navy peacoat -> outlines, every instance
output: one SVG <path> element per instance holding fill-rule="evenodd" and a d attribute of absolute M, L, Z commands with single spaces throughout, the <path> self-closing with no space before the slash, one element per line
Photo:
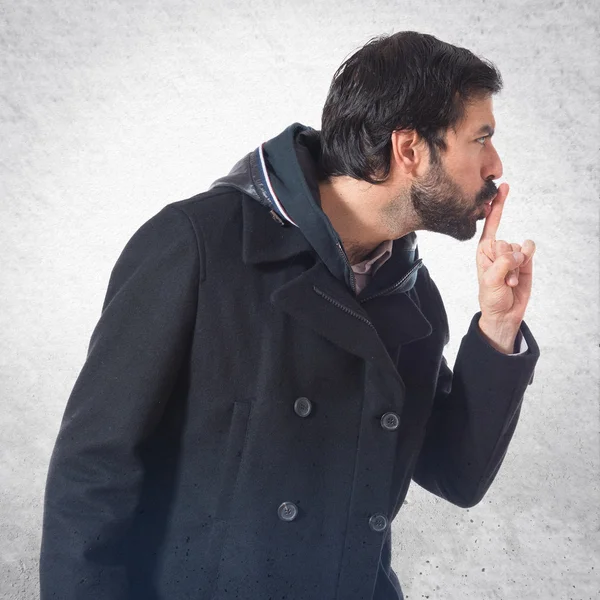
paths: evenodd
<path fill-rule="evenodd" d="M 71 392 L 51 460 L 46 488 L 40 568 L 41 600 L 161 600 L 166 599 L 389 600 L 403 597 L 391 565 L 391 527 L 412 481 L 459 507 L 472 507 L 484 496 L 504 459 L 540 351 L 526 323 L 520 326 L 529 350 L 513 357 L 494 350 L 479 331 L 476 313 L 461 343 L 453 372 L 442 355 L 450 333 L 441 295 L 418 254 L 415 233 L 395 241 L 392 255 L 358 297 L 354 292 L 352 274 L 340 241 L 320 207 L 317 187 L 318 132 L 296 123 L 248 155 L 205 193 L 167 205 L 136 230 L 114 265 L 98 323 L 92 333 L 86 360 Z"/>

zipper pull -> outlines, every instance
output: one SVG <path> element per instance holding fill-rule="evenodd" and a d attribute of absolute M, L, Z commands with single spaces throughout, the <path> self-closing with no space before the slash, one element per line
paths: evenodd
<path fill-rule="evenodd" d="M 269 212 L 271 216 L 278 224 L 282 226 L 286 226 L 286 222 L 282 220 L 280 216 L 272 209 Z"/>

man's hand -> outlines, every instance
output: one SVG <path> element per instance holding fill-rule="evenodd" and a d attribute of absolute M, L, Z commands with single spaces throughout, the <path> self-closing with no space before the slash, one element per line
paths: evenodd
<path fill-rule="evenodd" d="M 499 186 L 497 195 L 492 203 L 492 210 L 486 219 L 483 231 L 478 245 L 476 258 L 479 286 L 479 302 L 481 309 L 480 328 L 507 353 L 512 352 L 510 339 L 514 340 L 523 318 L 531 294 L 533 258 L 536 247 L 534 242 L 528 238 L 522 245 L 496 240 L 496 233 L 499 226 L 504 205 L 509 189 L 508 184 L 504 183 Z"/>

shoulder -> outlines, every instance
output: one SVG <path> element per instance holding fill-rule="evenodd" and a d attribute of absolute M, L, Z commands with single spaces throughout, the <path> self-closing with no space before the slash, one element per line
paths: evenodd
<path fill-rule="evenodd" d="M 121 252 L 116 265 L 118 270 L 130 270 L 143 264 L 154 265 L 155 270 L 163 266 L 172 269 L 179 265 L 195 263 L 199 265 L 201 280 L 205 278 L 205 268 L 207 240 L 217 239 L 222 246 L 223 224 L 232 220 L 232 216 L 240 212 L 241 192 L 227 188 L 219 189 L 198 194 L 190 198 L 168 203 L 146 218 L 130 235 L 127 242 Z"/>
<path fill-rule="evenodd" d="M 194 227 L 198 227 L 209 222 L 214 225 L 217 222 L 226 220 L 236 213 L 241 212 L 241 205 L 244 194 L 240 191 L 234 188 L 226 187 L 219 187 L 214 189 L 199 193 L 189 198 L 169 203 L 165 208 L 174 209 L 186 215 Z"/>

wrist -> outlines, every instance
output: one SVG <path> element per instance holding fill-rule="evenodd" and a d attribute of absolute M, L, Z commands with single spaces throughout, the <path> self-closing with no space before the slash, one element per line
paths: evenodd
<path fill-rule="evenodd" d="M 516 338 L 520 328 L 520 324 L 516 325 L 502 322 L 496 322 L 488 320 L 481 316 L 478 323 L 479 328 L 488 343 L 498 351 L 504 354 L 510 354 L 514 353 L 514 349 Z"/>

